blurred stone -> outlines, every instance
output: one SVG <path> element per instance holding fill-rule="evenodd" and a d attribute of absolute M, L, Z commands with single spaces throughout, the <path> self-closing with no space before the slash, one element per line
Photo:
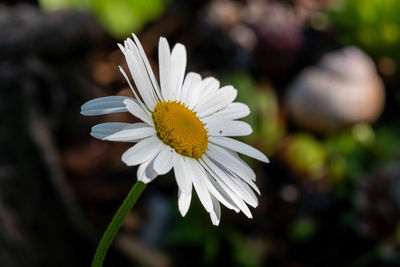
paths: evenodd
<path fill-rule="evenodd" d="M 373 61 L 366 54 L 356 47 L 347 47 L 340 50 L 329 53 L 324 56 L 316 66 L 310 67 L 302 71 L 289 87 L 286 99 L 286 103 L 291 117 L 298 125 L 308 129 L 323 132 L 328 132 L 333 131 L 362 122 L 374 122 L 380 115 L 384 106 L 385 94 L 384 86 L 382 81 L 378 75 Z"/>

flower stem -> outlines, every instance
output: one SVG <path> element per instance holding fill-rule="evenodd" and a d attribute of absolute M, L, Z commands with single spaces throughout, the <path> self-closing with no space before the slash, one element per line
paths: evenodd
<path fill-rule="evenodd" d="M 112 220 L 104 234 L 98 246 L 92 263 L 92 267 L 102 267 L 107 252 L 112 242 L 123 222 L 125 218 L 128 213 L 132 208 L 141 194 L 147 185 L 141 181 L 137 181 L 130 191 L 120 207 L 114 216 Z"/>

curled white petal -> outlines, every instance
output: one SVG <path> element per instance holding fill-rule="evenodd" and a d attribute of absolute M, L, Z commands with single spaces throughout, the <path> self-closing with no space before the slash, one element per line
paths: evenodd
<path fill-rule="evenodd" d="M 122 158 L 121 158 L 123 162 L 129 166 L 133 166 L 137 165 L 154 158 L 160 151 L 162 146 L 162 145 L 161 141 L 155 136 L 153 136 L 142 140 L 129 149 L 123 153 Z"/>
<path fill-rule="evenodd" d="M 172 168 L 173 167 L 174 153 L 175 153 L 172 148 L 164 144 L 162 149 L 156 158 L 154 164 L 154 168 L 156 172 L 160 175 L 168 173 Z"/>
<path fill-rule="evenodd" d="M 152 181 L 157 177 L 157 173 L 154 169 L 154 158 L 153 158 L 139 165 L 137 172 L 137 179 L 142 182 L 147 184 L 148 183 Z"/>

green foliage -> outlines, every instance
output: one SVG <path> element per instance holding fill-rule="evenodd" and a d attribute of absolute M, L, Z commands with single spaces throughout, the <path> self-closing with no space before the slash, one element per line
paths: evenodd
<path fill-rule="evenodd" d="M 326 136 L 323 140 L 320 141 L 310 134 L 304 133 L 292 135 L 287 137 L 283 151 L 286 163 L 296 172 L 308 178 L 314 179 L 326 177 L 332 183 L 336 183 L 340 182 L 344 179 L 353 179 L 372 170 L 376 165 L 389 163 L 394 160 L 396 153 L 400 153 L 400 131 L 395 127 L 391 127 L 385 126 L 375 131 L 369 124 L 358 124 L 348 130 Z"/>
<path fill-rule="evenodd" d="M 289 232 L 289 237 L 292 241 L 302 243 L 300 242 L 305 242 L 309 240 L 315 235 L 317 231 L 317 227 L 316 223 L 313 219 L 309 218 L 299 218 L 290 225 Z"/>
<path fill-rule="evenodd" d="M 357 45 L 375 57 L 383 57 L 381 56 L 391 57 L 400 60 L 400 56 L 398 52 L 398 48 L 400 44 L 400 1 L 396 0 L 341 0 L 336 2 L 336 5 L 329 15 L 333 23 L 339 28 L 340 42 L 344 45 Z"/>
<path fill-rule="evenodd" d="M 323 145 L 311 135 L 305 133 L 301 133 L 289 137 L 286 145 L 284 150 L 284 154 L 286 161 L 290 166 L 293 170 L 306 176 L 313 179 L 317 179 L 322 178 L 325 171 L 325 167 L 326 151 Z"/>
<path fill-rule="evenodd" d="M 157 18 L 161 15 L 169 1 L 167 0 L 152 0 L 150 1 L 136 0 L 60 0 L 39 0 L 39 3 L 42 8 L 46 10 L 69 9 L 78 9 L 92 13 L 109 33 L 115 37 L 121 39 L 126 37 L 132 32 L 136 32 L 141 30 L 145 24 Z"/>
<path fill-rule="evenodd" d="M 363 173 L 368 159 L 368 148 L 363 138 L 360 141 L 357 130 L 350 131 L 352 130 L 333 135 L 328 137 L 325 142 L 325 146 L 328 154 L 328 175 L 331 181 L 334 182 L 338 181 L 346 177 L 353 177 Z"/>
<path fill-rule="evenodd" d="M 378 164 L 386 164 L 391 162 L 395 159 L 396 155 L 400 155 L 400 131 L 399 127 L 395 126 L 385 125 L 387 126 L 380 127 L 376 132 L 376 136 L 374 144 L 372 148 L 373 149 L 373 153 Z"/>

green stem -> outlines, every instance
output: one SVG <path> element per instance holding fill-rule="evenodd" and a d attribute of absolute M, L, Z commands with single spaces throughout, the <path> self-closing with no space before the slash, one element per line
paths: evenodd
<path fill-rule="evenodd" d="M 120 207 L 114 216 L 110 224 L 104 234 L 98 246 L 92 263 L 92 267 L 102 267 L 107 252 L 112 242 L 123 222 L 126 216 L 132 208 L 143 191 L 147 185 L 142 182 L 137 181 L 130 191 Z"/>

